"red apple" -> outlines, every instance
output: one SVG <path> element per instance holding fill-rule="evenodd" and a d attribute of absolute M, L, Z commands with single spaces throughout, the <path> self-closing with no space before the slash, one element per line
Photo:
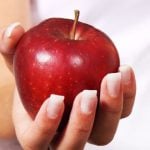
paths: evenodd
<path fill-rule="evenodd" d="M 44 100 L 52 94 L 65 95 L 65 110 L 63 118 L 60 127 L 61 129 L 66 125 L 72 105 L 74 99 L 76 95 L 80 92 L 85 89 L 96 90 L 100 93 L 100 85 L 101 81 L 106 74 L 114 72 L 117 72 L 119 65 L 119 58 L 118 53 L 113 43 L 110 39 L 106 34 L 90 25 L 81 22 L 77 22 L 77 17 L 74 21 L 69 19 L 57 18 L 52 18 L 45 21 L 34 27 L 25 33 L 16 47 L 16 51 L 14 57 L 14 70 L 16 82 L 21 99 L 25 108 L 33 119 L 35 117 Z"/>

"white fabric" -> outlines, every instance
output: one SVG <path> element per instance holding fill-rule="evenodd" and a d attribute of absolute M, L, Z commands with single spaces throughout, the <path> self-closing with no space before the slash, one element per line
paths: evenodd
<path fill-rule="evenodd" d="M 125 1 L 117 0 L 82 0 L 78 1 L 60 0 L 35 0 L 36 4 L 34 4 L 33 18 L 36 23 L 44 19 L 51 17 L 57 17 L 74 18 L 73 9 L 79 9 L 81 13 L 80 17 L 80 21 L 88 23 L 102 30 L 109 35 L 114 42 L 120 54 L 121 64 L 127 64 L 131 65 L 134 69 L 136 75 L 137 83 L 137 93 L 136 100 L 133 111 L 132 115 L 128 118 L 120 121 L 119 127 L 113 141 L 106 146 L 96 146 L 89 144 L 85 145 L 85 150 L 150 150 L 150 140 L 149 136 L 150 132 L 150 103 L 149 99 L 150 81 L 150 69 L 148 69 L 150 65 L 150 0 L 123 0 Z M 4 148 L 8 150 L 10 149 Z"/>
<path fill-rule="evenodd" d="M 42 20 L 51 17 L 57 17 L 74 18 L 73 9 L 79 9 L 81 13 L 80 16 L 80 21 L 88 23 L 102 30 L 109 35 L 114 42 L 120 54 L 121 64 L 127 64 L 131 65 L 134 69 L 136 75 L 137 83 L 137 93 L 136 100 L 132 115 L 129 118 L 121 120 L 120 124 L 114 139 L 109 145 L 103 147 L 95 146 L 87 144 L 85 148 L 87 150 L 126 150 L 150 150 L 150 140 L 149 136 L 150 132 L 150 103 L 149 99 L 150 81 L 150 68 L 149 70 L 150 62 L 150 0 L 127 0 L 123 1 L 119 0 L 82 0 L 78 1 L 58 0 L 53 1 L 51 0 L 37 0 L 37 8 L 39 20 Z"/>

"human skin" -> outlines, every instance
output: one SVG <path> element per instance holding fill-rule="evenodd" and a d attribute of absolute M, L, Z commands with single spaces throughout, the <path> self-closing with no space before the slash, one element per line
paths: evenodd
<path fill-rule="evenodd" d="M 14 95 L 16 96 L 13 98 L 10 93 L 10 99 L 6 101 L 9 103 L 5 104 L 6 100 L 4 96 L 0 103 L 8 107 L 9 112 L 5 110 L 5 107 L 3 107 L 0 113 L 8 112 L 2 115 L 2 120 L 0 120 L 4 123 L 3 128 L 3 134 L 0 135 L 1 138 L 6 138 L 15 137 L 15 132 L 22 147 L 26 150 L 30 148 L 40 150 L 47 149 L 49 143 L 51 142 L 52 147 L 55 149 L 82 149 L 87 141 L 93 144 L 100 145 L 104 145 L 110 142 L 113 138 L 115 134 L 119 120 L 122 118 L 126 117 L 131 113 L 134 101 L 136 89 L 134 73 L 131 67 L 127 66 L 121 66 L 118 71 L 118 73 L 110 74 L 104 77 L 101 86 L 101 94 L 100 100 L 98 103 L 98 109 L 97 114 L 96 111 L 96 103 L 97 101 L 94 95 L 93 91 L 87 91 L 78 95 L 75 100 L 68 125 L 62 136 L 54 137 L 56 130 L 57 125 L 58 125 L 62 115 L 64 108 L 62 101 L 61 100 L 60 110 L 56 118 L 50 119 L 47 110 L 48 106 L 48 102 L 52 97 L 48 98 L 42 106 L 35 120 L 31 120 L 29 116 L 22 105 L 16 89 Z M 12 69 L 12 63 L 13 55 L 15 51 L 15 47 L 18 41 L 23 34 L 25 30 L 20 25 L 14 26 L 13 30 L 11 25 L 2 32 L 1 37 L 0 46 L 0 50 L 7 65 L 7 68 L 5 64 L 4 65 L 8 71 L 8 67 L 11 73 Z M 84 114 L 80 108 L 80 101 L 84 101 L 81 97 L 86 94 L 86 99 L 92 99 L 92 105 L 93 107 L 92 112 L 90 115 L 84 112 Z M 9 85 L 12 89 L 12 94 L 15 86 L 12 75 L 7 83 L 10 84 L 12 79 L 12 86 Z M 5 128 L 9 121 L 10 122 L 9 126 L 9 132 L 5 131 L 8 129 Z M 59 96 L 55 96 L 55 100 L 57 101 L 61 98 Z M 30 134 L 31 132 L 35 133 L 31 138 Z M 10 117 L 6 120 L 7 113 Z M 13 124 L 12 121 L 11 114 L 13 114 L 13 120 Z M 12 112 L 12 100 L 13 102 L 13 113 Z M 14 123 L 16 133 L 13 128 Z M 23 9 L 30 8 L 27 6 Z M 26 22 L 30 18 L 26 18 Z M 19 11 L 22 12 L 23 8 Z M 23 4 L 28 6 L 29 4 Z M 26 11 L 23 13 L 29 13 Z M 97 117 L 95 118 L 95 112 Z M 26 132 L 26 135 L 22 134 Z M 25 27 L 28 28 L 30 25 Z M 4 89 L 2 88 L 2 89 L 4 93 Z M 21 115 L 23 117 L 18 117 Z M 13 22 L 13 20 L 10 21 Z M 10 24 L 10 22 L 7 23 Z"/>
<path fill-rule="evenodd" d="M 14 79 L 12 74 L 9 70 L 1 53 L 0 54 L 0 98 L 0 138 L 9 138 L 14 137 L 15 134 L 13 126 L 11 114 L 12 112 L 12 100 L 14 89 L 15 84 Z M 27 29 L 31 26 L 30 15 L 30 9 L 29 0 L 21 1 L 23 0 L 4 0 L 6 1 L 1 0 L 0 3 L 0 21 L 1 19 L 0 28 L 0 42 L 2 38 L 2 33 L 5 28 L 10 24 L 17 21 L 18 22 L 20 22 L 25 29 Z"/>

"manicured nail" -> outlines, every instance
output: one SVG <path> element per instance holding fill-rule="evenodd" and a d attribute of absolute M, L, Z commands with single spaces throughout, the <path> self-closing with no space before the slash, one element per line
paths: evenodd
<path fill-rule="evenodd" d="M 110 96 L 116 98 L 114 97 L 118 97 L 120 91 L 121 83 L 121 73 L 111 73 L 113 74 L 108 74 L 106 77 L 107 83 L 107 87 L 108 93 Z"/>
<path fill-rule="evenodd" d="M 56 119 L 59 115 L 62 109 L 64 101 L 64 96 L 57 95 L 53 94 L 51 94 L 51 95 L 48 102 L 47 109 L 47 113 L 48 117 L 52 119 Z"/>
<path fill-rule="evenodd" d="M 9 26 L 8 27 L 5 32 L 4 35 L 4 37 L 9 38 L 11 37 L 12 33 L 12 32 L 16 27 L 20 25 L 20 23 L 18 22 L 14 22 L 16 23 L 13 23 Z"/>
<path fill-rule="evenodd" d="M 81 110 L 84 114 L 88 114 L 86 115 L 93 113 L 91 112 L 95 111 L 97 103 L 97 91 L 95 90 L 85 90 L 82 92 L 81 105 Z"/>
<path fill-rule="evenodd" d="M 130 67 L 126 65 L 127 66 L 121 66 L 119 69 L 119 70 L 122 74 L 122 79 L 124 84 L 129 84 L 131 79 L 131 68 Z"/>

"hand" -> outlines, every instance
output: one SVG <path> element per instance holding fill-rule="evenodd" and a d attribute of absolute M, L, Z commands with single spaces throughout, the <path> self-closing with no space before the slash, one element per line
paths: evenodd
<path fill-rule="evenodd" d="M 119 120 L 123 117 L 127 117 L 131 112 L 133 106 L 136 86 L 135 85 L 135 79 L 134 74 L 131 68 L 127 66 L 121 66 L 118 73 L 109 74 L 105 76 L 102 82 L 101 86 L 100 101 L 97 100 L 96 91 L 85 90 L 77 95 L 74 102 L 69 121 L 67 127 L 61 135 L 57 134 L 56 135 L 56 131 L 64 111 L 64 102 L 63 104 L 64 97 L 57 95 L 52 95 L 44 102 L 35 119 L 36 120 L 32 120 L 24 108 L 21 102 L 16 89 L 14 100 L 13 111 L 13 119 L 17 137 L 20 143 L 24 149 L 28 150 L 32 149 L 41 150 L 47 149 L 50 142 L 52 148 L 57 150 L 74 149 L 83 149 L 83 148 L 87 141 L 99 145 L 103 145 L 109 143 L 112 139 L 116 131 Z M 20 25 L 16 24 L 8 28 L 3 34 L 2 39 L 0 43 L 0 50 L 4 57 L 10 69 L 12 70 L 12 65 L 13 55 L 15 51 L 15 46 L 20 38 L 24 33 L 24 29 Z M 97 103 L 98 104 L 97 113 L 96 111 Z M 53 104 L 51 100 L 51 99 L 53 99 Z"/>
<path fill-rule="evenodd" d="M 96 113 L 97 100 L 96 91 L 85 91 L 79 94 L 76 98 L 73 107 L 68 125 L 66 129 L 62 135 L 57 136 L 56 131 L 62 116 L 64 109 L 64 102 L 63 104 L 64 96 L 53 95 L 44 102 L 35 119 L 36 120 L 32 120 L 26 111 L 23 106 L 16 90 L 14 95 L 13 112 L 13 120 L 17 137 L 23 149 L 27 150 L 31 149 L 42 150 L 47 149 L 50 142 L 52 148 L 57 149 L 83 149 L 84 146 L 89 136 L 94 121 L 95 111 Z M 0 46 L 0 50 L 4 57 L 11 71 L 12 69 L 12 62 L 16 44 L 20 38 L 24 33 L 23 28 L 17 24 L 12 24 L 3 34 L 1 40 Z M 88 132 L 83 132 L 84 133 L 82 136 L 82 128 Z M 80 103 L 82 104 L 80 110 Z"/>
<path fill-rule="evenodd" d="M 113 138 L 115 134 L 118 124 L 120 119 L 129 116 L 132 110 L 134 102 L 136 91 L 136 83 L 134 73 L 131 67 L 130 67 L 126 65 L 124 66 L 119 67 L 118 73 L 114 73 L 106 75 L 103 80 L 101 84 L 100 100 L 98 105 L 98 109 L 96 115 L 94 124 L 93 129 L 89 138 L 89 142 L 93 144 L 100 145 L 105 145 L 109 143 Z"/>

